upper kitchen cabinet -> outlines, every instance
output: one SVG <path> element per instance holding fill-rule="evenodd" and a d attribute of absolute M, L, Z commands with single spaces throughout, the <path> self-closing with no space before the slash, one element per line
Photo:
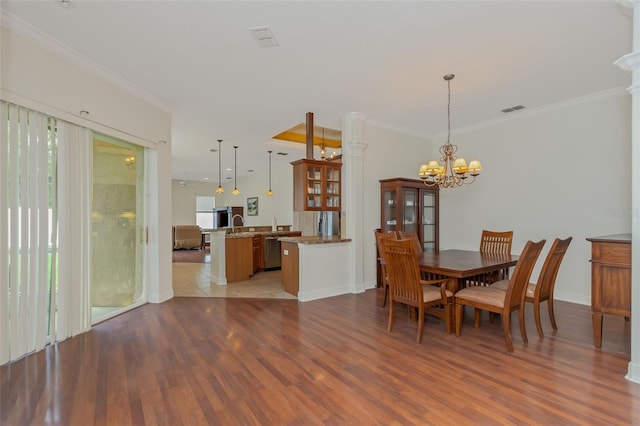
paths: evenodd
<path fill-rule="evenodd" d="M 416 232 L 422 244 L 425 252 L 439 251 L 439 223 L 438 210 L 439 194 L 438 187 L 427 187 L 422 180 L 399 178 L 380 180 L 381 190 L 381 229 L 385 232 L 393 231 Z"/>
<path fill-rule="evenodd" d="M 341 173 L 342 163 L 322 160 L 302 159 L 291 163 L 294 168 L 293 173 L 294 192 L 293 190 L 294 199 L 293 206 L 295 211 L 341 211 Z"/>

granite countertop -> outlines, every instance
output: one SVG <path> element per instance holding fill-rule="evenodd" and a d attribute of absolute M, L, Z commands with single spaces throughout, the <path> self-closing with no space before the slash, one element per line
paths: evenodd
<path fill-rule="evenodd" d="M 257 235 L 264 235 L 265 237 L 276 236 L 286 235 L 299 231 L 244 231 L 246 232 L 228 233 L 226 234 L 226 238 L 251 238 Z"/>
<path fill-rule="evenodd" d="M 288 242 L 304 244 L 318 244 L 337 243 L 348 242 L 352 239 L 347 239 L 337 236 L 329 237 L 307 236 L 303 236 L 299 237 L 282 237 L 277 240 L 284 242 Z"/>

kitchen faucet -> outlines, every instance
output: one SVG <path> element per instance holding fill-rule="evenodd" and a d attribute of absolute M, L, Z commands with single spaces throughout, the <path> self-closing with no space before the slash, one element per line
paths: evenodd
<path fill-rule="evenodd" d="M 239 217 L 241 220 L 243 228 L 245 225 L 244 219 L 242 215 L 238 214 L 236 214 L 232 216 L 231 221 L 231 231 L 234 232 L 234 219 L 237 217 Z"/>

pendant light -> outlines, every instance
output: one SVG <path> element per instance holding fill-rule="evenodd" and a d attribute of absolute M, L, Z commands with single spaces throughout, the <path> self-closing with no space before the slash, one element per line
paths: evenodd
<path fill-rule="evenodd" d="M 272 151 L 270 150 L 268 151 L 269 157 L 269 188 L 267 192 L 267 196 L 273 196 L 274 194 L 271 188 L 271 157 Z"/>
<path fill-rule="evenodd" d="M 232 195 L 237 195 L 241 192 L 237 189 L 237 150 L 238 146 L 234 146 L 234 188 L 232 191 Z"/>
<path fill-rule="evenodd" d="M 219 145 L 218 154 L 219 159 L 218 163 L 219 167 L 219 185 L 216 190 L 216 194 L 217 193 L 221 194 L 224 193 L 224 189 L 221 185 L 221 144 L 222 140 L 219 139 L 218 141 Z"/>

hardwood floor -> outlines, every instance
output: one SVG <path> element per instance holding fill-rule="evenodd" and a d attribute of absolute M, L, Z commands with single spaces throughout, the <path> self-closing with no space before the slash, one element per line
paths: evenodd
<path fill-rule="evenodd" d="M 491 325 L 485 315 L 480 329 L 473 329 L 472 309 L 467 311 L 461 337 L 445 334 L 443 321 L 428 316 L 422 344 L 415 344 L 415 322 L 409 322 L 406 310 L 399 306 L 393 333 L 386 332 L 387 309 L 380 307 L 380 290 L 302 303 L 292 300 L 254 299 L 176 298 L 161 304 L 148 304 L 98 325 L 90 331 L 0 369 L 0 425 L 230 425 L 397 424 L 440 425 L 539 424 L 560 425 L 577 424 L 619 425 L 640 424 L 640 386 L 624 379 L 629 361 L 630 323 L 618 317 L 606 316 L 602 349 L 593 348 L 590 307 L 558 302 L 555 310 L 559 331 L 552 334 L 547 316 L 543 319 L 545 339 L 537 338 L 530 305 L 526 313 L 530 344 L 524 345 L 514 326 L 515 353 L 507 354 L 499 318 Z"/>

